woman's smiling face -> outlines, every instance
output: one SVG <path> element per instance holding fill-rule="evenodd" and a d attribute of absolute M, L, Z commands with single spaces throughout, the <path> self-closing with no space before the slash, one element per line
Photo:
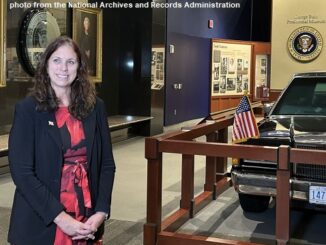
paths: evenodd
<path fill-rule="evenodd" d="M 60 47 L 54 52 L 53 52 L 48 61 L 47 67 L 47 71 L 51 81 L 51 85 L 54 90 L 58 89 L 69 88 L 72 83 L 75 79 L 77 75 L 77 71 L 79 66 L 78 61 L 77 55 L 73 49 L 70 45 L 64 45 Z"/>

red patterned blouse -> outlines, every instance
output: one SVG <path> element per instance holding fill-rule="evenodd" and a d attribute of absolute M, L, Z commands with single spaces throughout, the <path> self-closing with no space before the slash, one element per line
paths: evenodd
<path fill-rule="evenodd" d="M 87 161 L 87 152 L 84 132 L 82 122 L 74 118 L 69 112 L 68 107 L 59 107 L 55 114 L 56 119 L 60 132 L 63 144 L 64 160 L 62 171 L 60 197 L 60 202 L 64 205 L 66 213 L 70 214 L 74 218 L 82 222 L 87 220 L 86 213 L 91 207 L 91 200 L 87 175 L 88 166 Z M 57 227 L 54 245 L 86 245 L 86 240 L 74 241 Z"/>

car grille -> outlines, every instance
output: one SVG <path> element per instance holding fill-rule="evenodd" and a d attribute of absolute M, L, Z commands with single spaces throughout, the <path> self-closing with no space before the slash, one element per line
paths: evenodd
<path fill-rule="evenodd" d="M 300 178 L 316 180 L 322 181 L 326 181 L 326 166 L 321 165 L 305 164 L 299 164 L 301 163 L 294 165 L 294 173 L 293 173 L 295 177 Z M 323 146 L 310 145 L 296 144 L 296 148 L 305 149 L 307 149 L 326 150 L 326 147 L 322 145 Z"/>

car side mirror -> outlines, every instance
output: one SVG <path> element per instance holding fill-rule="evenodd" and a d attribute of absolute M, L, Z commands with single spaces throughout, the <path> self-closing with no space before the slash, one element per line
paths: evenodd
<path fill-rule="evenodd" d="M 266 118 L 269 114 L 274 104 L 274 102 L 270 103 L 265 103 L 263 106 L 264 118 Z"/>

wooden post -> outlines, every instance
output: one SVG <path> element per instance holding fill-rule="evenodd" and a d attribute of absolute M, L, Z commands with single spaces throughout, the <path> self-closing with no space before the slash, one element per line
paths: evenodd
<path fill-rule="evenodd" d="M 277 182 L 276 185 L 277 190 L 276 201 L 276 236 L 277 244 L 282 245 L 287 244 L 289 240 L 290 226 L 290 185 L 289 178 L 290 180 L 289 159 L 289 146 L 280 146 L 278 156 Z"/>
<path fill-rule="evenodd" d="M 225 173 L 227 170 L 227 158 L 223 157 L 219 157 L 217 158 L 216 159 L 216 173 Z M 225 128 L 218 131 L 218 137 L 217 141 L 221 143 L 228 143 L 228 128 Z M 216 175 L 216 182 L 217 182 L 225 177 L 226 176 Z"/>
<path fill-rule="evenodd" d="M 216 200 L 216 157 L 206 156 L 206 166 L 205 170 L 206 170 L 205 174 L 205 178 L 204 191 L 212 191 L 213 193 L 213 200 Z M 207 135 L 206 136 L 206 141 L 209 142 L 217 142 L 217 132 L 213 132 Z"/>
<path fill-rule="evenodd" d="M 189 215 L 192 219 L 194 212 L 194 155 L 187 155 L 183 154 L 182 157 L 182 168 L 181 191 L 181 195 L 180 208 L 187 209 L 189 210 Z"/>
<path fill-rule="evenodd" d="M 145 138 L 145 156 L 148 162 L 147 169 L 147 215 L 146 222 L 144 225 L 144 245 L 155 245 L 157 241 L 157 234 L 161 231 L 162 207 L 162 153 L 158 151 L 159 141 L 155 138 Z"/>

